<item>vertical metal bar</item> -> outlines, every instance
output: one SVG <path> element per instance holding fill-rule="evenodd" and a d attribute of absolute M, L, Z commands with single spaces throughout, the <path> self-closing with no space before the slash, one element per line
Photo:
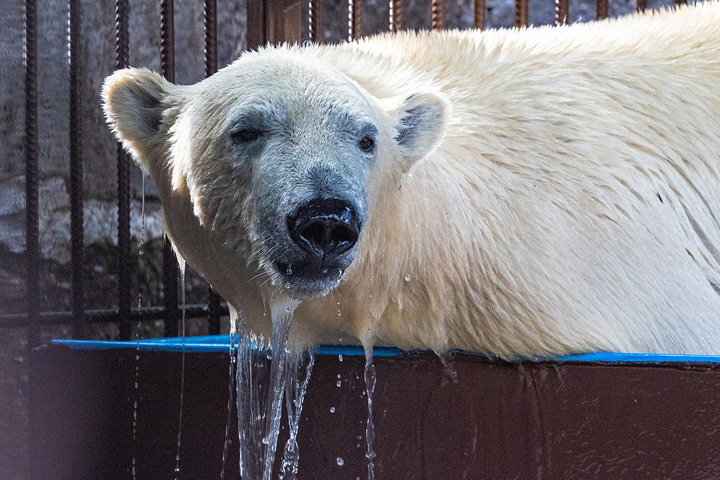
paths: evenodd
<path fill-rule="evenodd" d="M 164 328 L 165 336 L 178 336 L 178 303 L 177 280 L 178 268 L 177 261 L 170 242 L 166 235 L 163 247 L 163 275 L 164 313 Z M 161 72 L 166 79 L 171 82 L 175 82 L 174 21 L 174 0 L 161 0 Z"/>
<path fill-rule="evenodd" d="M 348 0 L 348 11 L 349 15 L 348 24 L 348 40 L 350 41 L 358 39 L 362 37 L 362 26 L 363 4 L 363 0 Z"/>
<path fill-rule="evenodd" d="M 25 7 L 24 52 L 25 72 L 25 145 L 26 179 L 26 290 L 27 310 L 27 336 L 29 349 L 38 346 L 39 340 L 38 328 L 36 322 L 39 317 L 39 271 L 40 267 L 38 199 L 39 195 L 38 180 L 38 110 L 37 87 L 37 5 L 36 0 L 25 0 Z"/>
<path fill-rule="evenodd" d="M 80 38 L 81 10 L 80 0 L 69 0 L 69 36 L 68 55 L 70 75 L 69 85 L 70 91 L 70 119 L 69 123 L 70 135 L 70 189 L 71 211 L 71 263 L 73 330 L 73 338 L 85 338 L 87 334 L 87 327 L 84 321 L 84 283 L 83 272 L 84 242 L 83 213 L 83 181 L 81 111 L 79 100 L 81 71 Z"/>
<path fill-rule="evenodd" d="M 647 0 L 636 0 L 636 11 L 639 12 L 643 12 L 646 10 L 647 6 Z"/>
<path fill-rule="evenodd" d="M 554 20 L 556 25 L 564 25 L 568 23 L 569 11 L 569 0 L 555 0 L 555 16 Z"/>
<path fill-rule="evenodd" d="M 515 27 L 521 27 L 528 26 L 529 22 L 528 9 L 528 0 L 516 0 L 515 17 Z"/>
<path fill-rule="evenodd" d="M 608 17 L 608 0 L 596 0 L 596 19 L 604 19 Z"/>
<path fill-rule="evenodd" d="M 445 0 L 431 0 L 431 28 L 434 30 L 441 29 L 445 29 Z"/>
<path fill-rule="evenodd" d="M 204 0 L 204 40 L 205 72 L 206 78 L 217 72 L 218 65 L 217 54 L 217 0 Z M 221 299 L 211 286 L 208 286 L 208 307 L 209 317 L 208 334 L 219 334 L 221 314 L 220 307 Z"/>
<path fill-rule="evenodd" d="M 389 7 L 389 28 L 390 32 L 396 32 L 402 29 L 403 11 L 402 0 L 390 0 Z"/>
<path fill-rule="evenodd" d="M 209 323 L 208 333 L 212 335 L 220 334 L 221 330 L 221 319 L 222 315 L 221 302 L 222 299 L 218 293 L 209 285 L 208 309 Z"/>
<path fill-rule="evenodd" d="M 474 0 L 474 28 L 484 29 L 486 24 L 486 4 L 485 0 Z"/>
<path fill-rule="evenodd" d="M 310 0 L 309 5 L 309 34 L 311 42 L 321 43 L 323 39 L 322 24 L 322 12 L 323 4 L 322 0 Z"/>
<path fill-rule="evenodd" d="M 119 294 L 118 302 L 119 310 L 119 336 L 121 340 L 130 340 L 132 324 L 130 319 L 131 309 L 131 268 L 130 227 L 130 157 L 119 142 L 117 148 L 118 182 L 118 272 Z M 115 33 L 116 65 L 117 69 L 127 68 L 129 64 L 129 0 L 115 0 Z"/>
<path fill-rule="evenodd" d="M 218 68 L 217 51 L 217 0 L 204 0 L 204 45 L 205 67 L 205 76 L 208 77 L 216 73 Z"/>

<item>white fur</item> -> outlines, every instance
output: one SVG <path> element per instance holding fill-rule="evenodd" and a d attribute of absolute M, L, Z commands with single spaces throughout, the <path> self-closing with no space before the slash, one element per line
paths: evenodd
<path fill-rule="evenodd" d="M 163 200 L 167 229 L 181 255 L 259 330 L 268 330 L 263 312 L 270 297 L 249 254 L 247 228 L 237 227 L 235 237 L 219 235 L 220 223 L 235 221 L 247 198 L 215 198 L 210 192 L 227 179 L 225 165 L 212 159 L 235 97 L 245 89 L 263 89 L 263 84 L 241 84 L 243 71 L 299 59 L 328 72 L 329 82 L 352 80 L 356 88 L 347 94 L 375 103 L 378 122 L 385 128 L 380 157 L 370 180 L 373 186 L 370 215 L 355 258 L 341 285 L 327 296 L 305 301 L 295 311 L 293 334 L 299 343 L 312 343 L 342 336 L 404 348 L 461 349 L 494 353 L 505 357 L 549 355 L 596 350 L 720 354 L 720 297 L 711 284 L 720 281 L 720 3 L 714 2 L 598 23 L 522 30 L 429 32 L 382 35 L 342 45 L 269 48 L 246 56 L 204 82 L 190 87 L 165 86 L 163 127 L 150 143 L 133 130 L 133 107 L 114 96 L 150 72 L 122 71 L 107 80 L 105 94 L 108 117 L 120 137 L 155 179 Z M 444 111 L 441 136 L 419 149 L 427 153 L 396 166 L 389 157 L 403 155 L 389 144 L 398 103 L 418 93 Z M 183 127 L 183 112 L 211 112 Z M 289 62 L 288 83 L 306 80 Z"/>

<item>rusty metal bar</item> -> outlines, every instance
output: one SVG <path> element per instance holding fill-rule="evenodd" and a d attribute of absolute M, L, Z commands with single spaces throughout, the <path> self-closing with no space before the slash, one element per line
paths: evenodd
<path fill-rule="evenodd" d="M 473 24 L 474 28 L 484 29 L 486 24 L 486 4 L 485 0 L 474 0 L 474 19 Z"/>
<path fill-rule="evenodd" d="M 647 8 L 647 0 L 636 0 L 636 11 L 639 12 L 644 12 Z"/>
<path fill-rule="evenodd" d="M 72 323 L 74 314 L 70 311 L 52 311 L 36 313 L 33 322 L 33 326 L 44 325 L 64 325 Z M 114 323 L 124 320 L 116 309 L 93 310 L 84 311 L 84 323 Z M 134 322 L 153 321 L 164 318 L 164 307 L 158 306 L 152 307 L 132 308 L 127 317 Z M 26 312 L 16 314 L 0 314 L 0 328 L 11 327 L 21 327 L 27 325 L 29 321 L 29 316 Z M 209 316 L 208 306 L 203 304 L 186 305 L 186 318 L 205 318 Z M 227 306 L 219 305 L 220 315 L 228 315 Z"/>
<path fill-rule="evenodd" d="M 130 340 L 132 326 L 130 318 L 131 306 L 131 278 L 132 262 L 130 240 L 130 157 L 119 142 L 117 148 L 118 182 L 118 272 L 119 294 L 118 302 L 119 312 L 119 338 L 123 340 Z M 116 69 L 128 68 L 129 64 L 129 0 L 115 0 L 115 41 Z"/>
<path fill-rule="evenodd" d="M 523 27 L 528 26 L 529 22 L 528 9 L 528 0 L 516 0 L 515 5 L 516 5 L 515 12 L 515 27 Z"/>
<path fill-rule="evenodd" d="M 323 4 L 322 0 L 310 0 L 308 13 L 309 19 L 309 34 L 311 42 L 319 43 L 323 41 L 322 22 L 322 12 Z"/>
<path fill-rule="evenodd" d="M 389 7 L 389 28 L 390 32 L 396 32 L 402 29 L 403 17 L 403 9 L 402 0 L 390 0 Z"/>
<path fill-rule="evenodd" d="M 608 17 L 608 0 L 596 0 L 596 19 L 604 19 Z"/>
<path fill-rule="evenodd" d="M 177 261 L 169 240 L 166 235 L 163 250 L 163 275 L 164 317 L 164 328 L 165 336 L 178 336 L 178 301 L 177 282 L 178 268 Z M 175 81 L 174 21 L 174 0 L 161 0 L 161 73 L 170 83 Z"/>
<path fill-rule="evenodd" d="M 70 77 L 69 81 L 70 95 L 70 119 L 69 123 L 70 167 L 71 236 L 71 265 L 73 328 L 72 334 L 73 338 L 85 338 L 87 334 L 87 327 L 83 319 L 84 307 L 84 280 L 83 276 L 84 254 L 83 200 L 83 174 L 82 151 L 81 110 L 79 99 L 81 76 L 80 34 L 81 14 L 80 0 L 69 0 L 69 35 L 68 54 Z"/>
<path fill-rule="evenodd" d="M 363 0 L 348 0 L 348 40 L 352 41 L 361 38 L 362 32 Z"/>
<path fill-rule="evenodd" d="M 446 18 L 445 0 L 431 0 L 431 27 L 433 30 L 444 29 L 445 27 L 445 16 Z"/>
<path fill-rule="evenodd" d="M 217 0 L 204 0 L 204 40 L 205 74 L 207 78 L 217 72 L 218 67 L 217 52 Z M 220 307 L 221 299 L 211 286 L 208 286 L 208 303 L 209 323 L 208 334 L 220 334 L 220 322 L 222 314 Z"/>
<path fill-rule="evenodd" d="M 568 23 L 569 19 L 569 0 L 555 0 L 555 9 L 554 16 L 555 25 L 564 25 Z"/>
<path fill-rule="evenodd" d="M 218 68 L 217 51 L 217 0 L 204 0 L 204 45 L 205 67 L 205 76 L 208 77 L 216 73 Z"/>
<path fill-rule="evenodd" d="M 40 257 L 39 240 L 39 207 L 38 200 L 39 196 L 38 179 L 38 110 L 37 87 L 37 5 L 36 0 L 25 0 L 24 52 L 25 74 L 25 128 L 26 206 L 26 285 L 27 319 L 24 323 L 27 327 L 27 341 L 29 350 L 39 345 L 38 325 L 40 304 L 39 283 Z"/>

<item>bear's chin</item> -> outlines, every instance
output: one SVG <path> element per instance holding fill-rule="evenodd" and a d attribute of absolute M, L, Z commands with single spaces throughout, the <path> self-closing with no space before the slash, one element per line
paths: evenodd
<path fill-rule="evenodd" d="M 275 263 L 273 267 L 272 278 L 274 284 L 285 290 L 295 298 L 304 300 L 319 296 L 326 296 L 341 283 L 343 276 L 344 270 L 337 267 L 330 267 L 317 270 L 289 266 L 283 263 Z"/>

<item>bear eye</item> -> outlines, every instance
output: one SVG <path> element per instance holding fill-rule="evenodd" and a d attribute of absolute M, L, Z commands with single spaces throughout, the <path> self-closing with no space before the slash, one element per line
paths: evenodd
<path fill-rule="evenodd" d="M 366 136 L 359 140 L 358 145 L 362 150 L 367 152 L 371 151 L 374 147 L 375 143 L 373 139 L 369 136 Z"/>
<path fill-rule="evenodd" d="M 256 140 L 262 136 L 263 132 L 259 130 L 251 129 L 243 129 L 232 133 L 231 137 L 242 142 L 252 142 Z"/>

